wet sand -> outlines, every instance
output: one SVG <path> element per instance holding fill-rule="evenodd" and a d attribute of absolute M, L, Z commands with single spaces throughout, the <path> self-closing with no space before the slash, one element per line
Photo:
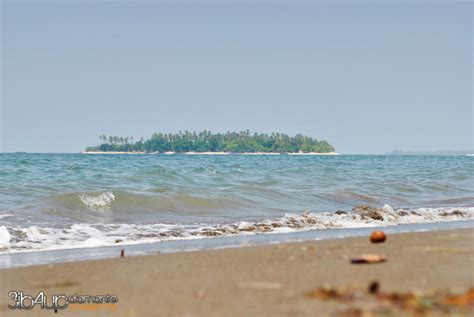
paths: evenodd
<path fill-rule="evenodd" d="M 72 316 L 332 316 L 351 307 L 368 307 L 364 302 L 311 298 L 306 294 L 325 285 L 337 288 L 355 284 L 365 288 L 371 281 L 378 281 L 383 292 L 427 291 L 431 289 L 440 289 L 461 293 L 474 286 L 474 229 L 467 229 L 390 235 L 385 243 L 373 244 L 366 238 L 353 238 L 228 249 L 130 257 L 121 258 L 88 261 L 0 270 L 0 316 L 33 316 L 56 315 L 50 310 L 42 310 L 37 306 L 31 311 L 8 310 L 7 304 L 11 303 L 7 293 L 11 290 L 20 290 L 27 294 L 35 295 L 42 289 L 48 297 L 55 294 L 67 294 L 96 295 L 113 294 L 118 296 L 118 304 L 72 305 L 67 309 L 59 311 L 57 315 Z M 350 264 L 351 257 L 366 253 L 373 253 L 388 256 L 388 262 L 377 264 Z M 473 306 L 462 309 L 460 315 L 474 314 Z"/>

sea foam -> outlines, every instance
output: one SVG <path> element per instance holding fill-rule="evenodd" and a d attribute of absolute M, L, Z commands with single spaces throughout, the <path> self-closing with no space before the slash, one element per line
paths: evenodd
<path fill-rule="evenodd" d="M 210 223 L 184 224 L 166 224 L 162 223 L 150 224 L 95 224 L 89 223 L 73 224 L 64 228 L 40 228 L 36 226 L 23 227 L 15 226 L 0 226 L 0 254 L 33 251 L 104 246 L 122 244 L 134 244 L 178 240 L 210 238 L 220 236 L 253 235 L 258 234 L 287 233 L 303 231 L 351 228 L 364 228 L 453 221 L 474 219 L 474 207 L 457 207 L 401 209 L 394 210 L 390 205 L 385 205 L 381 208 L 376 208 L 364 206 L 357 207 L 349 211 L 340 211 L 317 213 L 306 212 L 302 213 L 287 213 L 283 217 L 258 221 L 242 221 L 231 223 L 216 224 Z"/>
<path fill-rule="evenodd" d="M 105 192 L 98 195 L 88 194 L 80 194 L 79 197 L 83 204 L 92 209 L 97 208 L 110 206 L 115 200 L 115 196 L 112 192 L 108 191 L 110 192 Z"/>
<path fill-rule="evenodd" d="M 11 238 L 10 234 L 8 230 L 5 226 L 0 226 L 0 248 L 3 248 L 8 247 L 8 246 L 10 242 Z"/>

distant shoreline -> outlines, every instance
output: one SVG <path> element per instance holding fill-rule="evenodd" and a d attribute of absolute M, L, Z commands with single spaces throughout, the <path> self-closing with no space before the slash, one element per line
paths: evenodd
<path fill-rule="evenodd" d="M 214 152 L 171 152 L 173 151 L 165 152 L 131 152 L 109 151 L 81 151 L 80 154 L 96 154 L 103 155 L 101 154 L 118 155 L 128 155 L 151 154 L 172 155 L 176 154 L 193 155 L 277 155 L 312 156 L 325 156 L 340 155 L 339 153 L 335 152 L 319 153 L 321 152 L 302 152 L 290 153 L 268 152 Z"/>
<path fill-rule="evenodd" d="M 470 156 L 474 156 L 474 149 L 470 149 L 472 150 L 451 150 L 429 151 L 411 151 L 395 150 L 388 153 L 385 154 L 387 155 L 428 155 L 449 156 L 464 156 L 462 155 Z"/>

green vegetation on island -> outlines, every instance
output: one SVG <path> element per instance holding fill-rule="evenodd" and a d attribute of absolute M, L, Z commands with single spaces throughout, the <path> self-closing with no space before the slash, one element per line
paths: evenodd
<path fill-rule="evenodd" d="M 86 148 L 86 152 L 146 152 L 150 153 L 157 152 L 161 153 L 172 151 L 177 153 L 192 152 L 216 152 L 249 153 L 263 152 L 268 153 L 274 152 L 281 153 L 313 152 L 324 153 L 334 152 L 334 147 L 324 140 L 317 140 L 313 138 L 299 134 L 293 137 L 280 133 L 265 134 L 261 133 L 250 134 L 249 130 L 239 132 L 215 133 L 205 130 L 201 132 L 191 132 L 187 131 L 174 134 L 168 133 L 154 133 L 151 138 L 145 140 L 142 138 L 138 141 L 134 142 L 133 137 L 99 136 L 103 143 L 97 146 Z"/>

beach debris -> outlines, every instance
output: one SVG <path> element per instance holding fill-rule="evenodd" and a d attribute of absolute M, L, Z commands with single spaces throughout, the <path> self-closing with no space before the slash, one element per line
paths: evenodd
<path fill-rule="evenodd" d="M 407 211 L 403 210 L 399 210 L 397 213 L 398 215 L 404 217 L 402 216 L 407 216 L 411 214 Z"/>
<path fill-rule="evenodd" d="M 442 298 L 441 302 L 446 305 L 469 306 L 467 305 L 469 305 L 474 307 L 474 288 L 470 288 L 468 291 L 463 294 L 457 295 L 450 295 L 452 294 L 447 295 L 443 298 Z"/>
<path fill-rule="evenodd" d="M 327 285 L 325 285 L 313 291 L 306 292 L 306 297 L 321 299 L 325 300 L 330 299 L 336 299 L 340 301 L 352 301 L 357 297 L 361 297 L 363 291 L 356 286 L 352 285 L 347 286 L 338 288 L 334 288 Z"/>
<path fill-rule="evenodd" d="M 387 261 L 387 257 L 374 254 L 366 254 L 358 256 L 357 256 L 351 259 L 351 263 L 356 264 L 370 264 L 381 263 Z"/>
<path fill-rule="evenodd" d="M 343 311 L 338 313 L 336 316 L 339 317 L 371 317 L 374 315 L 365 313 L 361 308 L 350 307 L 349 309 Z"/>
<path fill-rule="evenodd" d="M 368 287 L 368 292 L 372 294 L 377 294 L 379 290 L 380 286 L 379 282 L 378 281 L 374 281 L 370 283 Z"/>
<path fill-rule="evenodd" d="M 460 294 L 456 294 L 446 290 L 428 290 L 424 292 L 417 291 L 405 292 L 385 292 L 381 291 L 379 282 L 373 281 L 366 288 L 355 285 L 344 286 L 339 288 L 326 286 L 305 293 L 306 297 L 321 300 L 332 300 L 344 303 L 351 304 L 348 308 L 337 313 L 336 316 L 409 316 L 448 315 L 465 311 L 472 311 L 474 308 L 474 288 L 471 288 Z"/>
<path fill-rule="evenodd" d="M 273 229 L 270 225 L 263 223 L 258 223 L 256 226 L 256 231 L 259 232 L 269 232 L 273 231 Z"/>
<path fill-rule="evenodd" d="M 383 221 L 384 219 L 383 215 L 382 214 L 383 210 L 379 208 L 371 207 L 367 205 L 360 205 L 355 207 L 351 210 L 358 212 L 360 215 L 362 219 L 366 219 L 371 218 L 371 219 Z"/>
<path fill-rule="evenodd" d="M 120 256 L 122 259 L 125 255 L 125 253 L 124 249 L 121 249 Z"/>
<path fill-rule="evenodd" d="M 375 230 L 377 231 L 373 231 L 370 237 L 370 241 L 373 243 L 378 243 L 385 242 L 386 238 L 386 236 L 384 232 L 379 230 Z"/>
<path fill-rule="evenodd" d="M 220 230 L 204 229 L 202 231 L 202 235 L 210 237 L 215 236 L 220 236 L 225 234 L 224 232 Z"/>
<path fill-rule="evenodd" d="M 456 216 L 463 217 L 464 215 L 465 214 L 461 211 L 459 210 L 455 210 L 451 212 L 444 211 L 440 213 L 440 215 L 445 217 L 448 216 Z"/>
<path fill-rule="evenodd" d="M 238 288 L 249 289 L 254 289 L 273 290 L 278 290 L 283 289 L 283 285 L 282 284 L 278 282 L 264 281 L 245 281 L 238 283 Z"/>

